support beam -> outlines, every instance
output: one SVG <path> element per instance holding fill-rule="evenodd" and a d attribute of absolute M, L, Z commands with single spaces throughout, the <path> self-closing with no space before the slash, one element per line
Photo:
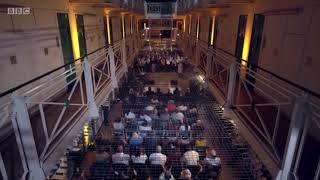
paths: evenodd
<path fill-rule="evenodd" d="M 118 84 L 116 76 L 116 70 L 114 58 L 115 58 L 114 55 L 114 53 L 112 47 L 110 47 L 109 46 L 108 51 L 110 66 L 111 82 L 112 88 L 118 88 Z"/>
<path fill-rule="evenodd" d="M 234 96 L 236 85 L 237 66 L 237 63 L 235 62 L 231 64 L 229 71 L 228 91 L 227 94 L 226 106 L 223 113 L 224 117 L 228 117 L 229 115 L 230 110 L 231 112 L 231 107 L 233 106 L 234 102 Z"/>
<path fill-rule="evenodd" d="M 121 43 L 122 57 L 122 63 L 124 67 L 126 73 L 127 71 L 128 73 L 127 61 L 126 46 L 126 39 L 123 39 Z"/>
<path fill-rule="evenodd" d="M 2 178 L 4 180 L 8 180 L 7 172 L 6 171 L 4 162 L 0 151 L 0 173 L 1 171 L 0 178 Z"/>
<path fill-rule="evenodd" d="M 98 109 L 96 104 L 94 95 L 93 86 L 92 78 L 91 69 L 90 65 L 88 61 L 88 57 L 85 57 L 83 63 L 83 67 L 85 79 L 85 83 L 86 88 L 87 98 L 89 112 L 89 116 L 93 119 L 95 119 L 99 117 Z"/>
<path fill-rule="evenodd" d="M 296 99 L 294 103 L 294 107 L 291 119 L 291 124 L 287 144 L 286 152 L 285 156 L 283 160 L 283 164 L 282 168 L 279 172 L 277 178 L 277 180 L 286 180 L 291 179 L 293 164 L 295 162 L 296 158 L 296 151 L 298 148 L 300 144 L 301 139 L 300 137 L 304 128 L 304 124 L 306 123 L 306 116 L 308 108 L 308 102 L 306 97 L 300 97 Z"/>
<path fill-rule="evenodd" d="M 45 175 L 42 168 L 41 167 L 38 154 L 37 153 L 36 145 L 34 139 L 33 133 L 30 121 L 28 110 L 25 102 L 26 98 L 25 97 L 17 96 L 13 96 L 12 99 L 13 99 L 15 114 L 14 114 L 16 118 L 12 118 L 12 121 L 15 133 L 15 136 L 20 138 L 21 140 L 21 146 L 19 146 L 19 148 L 20 154 L 24 154 L 25 156 L 25 160 L 28 168 L 29 176 L 29 180 L 41 180 L 45 179 Z"/>

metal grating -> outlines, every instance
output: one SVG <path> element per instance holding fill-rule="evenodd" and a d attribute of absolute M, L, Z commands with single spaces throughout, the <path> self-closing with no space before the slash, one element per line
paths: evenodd
<path fill-rule="evenodd" d="M 217 169 L 217 178 L 222 179 L 258 179 L 262 176 L 268 176 L 262 164 L 250 147 L 237 133 L 236 126 L 228 119 L 222 118 L 222 110 L 221 106 L 217 104 L 211 95 L 204 95 L 174 98 L 176 104 L 180 104 L 189 107 L 197 107 L 198 113 L 184 112 L 185 117 L 190 124 L 196 123 L 196 119 L 200 119 L 204 125 L 204 130 L 199 135 L 192 132 L 186 135 L 178 131 L 173 131 L 168 128 L 168 123 L 173 121 L 172 117 L 168 120 L 162 119 L 153 119 L 151 123 L 156 143 L 142 143 L 148 158 L 153 151 L 154 153 L 156 144 L 161 144 L 162 148 L 162 153 L 167 155 L 167 163 L 164 167 L 171 166 L 171 173 L 175 179 L 179 179 L 182 170 L 188 167 L 191 171 L 192 179 L 208 179 L 210 178 L 198 172 L 197 167 L 187 166 L 181 162 L 180 157 L 172 161 L 171 153 L 182 154 L 188 148 L 180 143 L 185 140 L 189 140 L 192 144 L 203 135 L 208 142 L 207 148 L 200 148 L 193 145 L 193 149 L 199 153 L 200 159 L 202 163 L 206 155 L 206 150 L 210 148 L 214 148 L 221 159 L 221 171 Z M 119 134 L 125 138 L 129 139 L 132 133 L 139 130 L 138 126 L 133 126 L 123 119 L 126 126 L 124 131 L 113 131 L 111 139 L 104 139 L 98 138 L 93 146 L 88 149 L 86 154 L 82 153 L 69 154 L 69 159 L 72 163 L 73 178 L 77 179 L 82 176 L 91 179 L 159 179 L 162 167 L 151 165 L 150 164 L 137 166 L 131 162 L 126 166 L 104 162 L 94 162 L 94 156 L 91 158 L 83 158 L 90 153 L 95 152 L 99 149 L 108 150 L 110 154 L 114 154 L 119 143 L 120 138 Z M 148 98 L 144 97 L 137 97 L 135 102 L 131 102 L 122 104 L 123 111 L 127 112 L 130 110 L 136 114 L 143 112 L 146 107 L 150 105 Z M 164 113 L 164 108 L 168 99 L 164 96 L 158 98 L 161 102 L 154 106 L 159 110 L 159 114 Z M 138 149 L 128 145 L 124 145 L 124 154 L 134 155 Z M 175 145 L 174 153 L 170 150 L 170 143 L 176 138 Z M 145 139 L 149 138 L 149 134 L 143 138 Z M 174 124 L 179 126 L 179 121 Z"/>

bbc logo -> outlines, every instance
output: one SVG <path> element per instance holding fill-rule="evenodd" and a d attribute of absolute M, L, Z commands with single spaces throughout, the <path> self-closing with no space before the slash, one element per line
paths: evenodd
<path fill-rule="evenodd" d="M 31 12 L 31 8 L 29 7 L 12 7 L 7 9 L 7 13 L 10 15 L 29 15 Z"/>

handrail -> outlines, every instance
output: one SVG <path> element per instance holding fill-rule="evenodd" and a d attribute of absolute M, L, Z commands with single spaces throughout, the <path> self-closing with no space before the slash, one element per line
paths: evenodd
<path fill-rule="evenodd" d="M 237 62 L 242 63 L 240 62 L 244 62 L 246 63 L 252 67 L 256 68 L 273 76 L 279 79 L 280 80 L 285 82 L 303 91 L 304 91 L 309 94 L 312 95 L 317 98 L 320 99 L 320 95 L 319 93 L 304 87 L 294 82 L 283 77 L 272 72 L 271 71 L 261 67 L 255 63 L 251 62 L 248 61 L 241 58 L 237 57 L 233 54 L 221 48 L 215 47 L 213 48 L 221 51 L 231 56 L 236 59 Z M 199 39 L 196 41 L 201 41 L 206 42 L 204 41 Z M 186 36 L 191 36 L 189 35 L 183 35 Z"/>
<path fill-rule="evenodd" d="M 28 81 L 12 88 L 4 92 L 0 93 L 0 98 L 12 93 L 17 90 L 38 80 L 44 77 L 61 69 L 78 61 L 80 61 L 82 62 L 84 58 L 90 55 L 95 53 L 100 50 L 110 46 L 112 46 L 116 44 L 122 40 L 120 40 L 115 42 L 114 41 L 113 45 L 106 45 L 99 48 L 91 52 L 86 54 L 79 58 L 75 59 L 74 60 L 74 61 L 64 64 L 54 69 L 43 74 Z"/>

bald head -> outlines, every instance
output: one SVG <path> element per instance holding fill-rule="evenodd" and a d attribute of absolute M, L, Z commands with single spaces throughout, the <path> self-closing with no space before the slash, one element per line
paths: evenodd
<path fill-rule="evenodd" d="M 156 151 L 157 153 L 161 153 L 162 149 L 163 148 L 159 145 L 156 146 Z"/>

